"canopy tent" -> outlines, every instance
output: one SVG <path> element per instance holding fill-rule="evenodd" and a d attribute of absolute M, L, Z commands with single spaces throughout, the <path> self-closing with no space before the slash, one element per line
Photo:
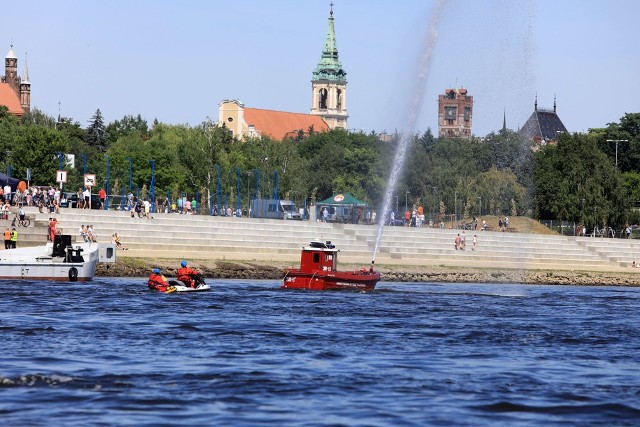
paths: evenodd
<path fill-rule="evenodd" d="M 0 186 L 4 187 L 7 183 L 8 182 L 11 187 L 12 191 L 16 191 L 18 184 L 21 180 L 16 178 L 10 177 L 4 173 L 0 172 Z"/>
<path fill-rule="evenodd" d="M 368 204 L 356 198 L 351 193 L 340 193 L 326 199 L 317 203 L 317 217 L 324 220 L 322 215 L 325 208 L 327 209 L 328 218 L 326 220 L 330 222 L 348 222 L 357 223 L 363 221 L 365 213 L 368 209 Z"/>
<path fill-rule="evenodd" d="M 368 204 L 356 198 L 350 193 L 341 193 L 330 197 L 324 200 L 317 203 L 318 205 L 327 206 L 350 206 L 352 205 L 360 207 L 366 207 Z"/>

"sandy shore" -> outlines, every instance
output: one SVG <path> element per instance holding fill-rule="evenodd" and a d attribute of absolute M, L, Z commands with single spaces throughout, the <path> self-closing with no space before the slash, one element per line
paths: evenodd
<path fill-rule="evenodd" d="M 397 282 L 434 283 L 438 282 L 461 283 L 507 283 L 596 286 L 640 286 L 640 269 L 630 269 L 628 273 L 597 272 L 589 271 L 515 270 L 508 269 L 430 266 L 403 266 L 380 266 L 382 281 Z M 291 263 L 230 261 L 196 261 L 189 261 L 189 266 L 202 272 L 205 278 L 248 279 L 283 279 L 284 269 L 292 266 Z M 179 267 L 180 259 L 130 258 L 121 257 L 115 264 L 99 264 L 95 276 L 112 277 L 147 277 L 155 266 L 159 267 L 167 277 L 175 276 L 175 270 Z M 361 266 L 342 265 L 341 270 L 359 269 Z"/>

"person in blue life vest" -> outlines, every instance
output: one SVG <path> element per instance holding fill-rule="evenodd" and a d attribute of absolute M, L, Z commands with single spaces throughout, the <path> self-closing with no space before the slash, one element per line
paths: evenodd
<path fill-rule="evenodd" d="M 166 292 L 170 286 L 165 276 L 161 274 L 160 268 L 154 268 L 151 275 L 149 277 L 148 281 L 148 285 L 150 289 L 155 289 L 162 292 Z"/>
<path fill-rule="evenodd" d="M 199 274 L 198 272 L 192 269 L 187 266 L 187 261 L 183 260 L 181 263 L 181 268 L 177 270 L 177 280 L 182 281 L 187 286 L 192 288 L 196 288 L 196 279 Z"/>

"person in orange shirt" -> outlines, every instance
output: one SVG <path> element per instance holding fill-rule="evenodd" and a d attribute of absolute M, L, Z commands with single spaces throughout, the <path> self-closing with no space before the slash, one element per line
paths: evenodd
<path fill-rule="evenodd" d="M 187 267 L 187 262 L 183 260 L 181 263 L 181 268 L 177 270 L 177 279 L 183 282 L 187 286 L 192 288 L 196 288 L 196 278 L 199 273 L 191 268 Z"/>
<path fill-rule="evenodd" d="M 106 192 L 103 187 L 99 190 L 99 194 L 100 204 L 101 202 L 100 208 L 103 209 L 105 205 L 106 197 Z"/>
<path fill-rule="evenodd" d="M 411 213 L 408 209 L 405 213 L 405 226 L 410 226 L 411 214 Z"/>
<path fill-rule="evenodd" d="M 55 218 L 54 218 L 50 220 L 49 225 L 49 240 L 53 242 L 55 238 L 55 236 L 57 232 L 56 227 L 57 223 L 57 219 Z"/>
<path fill-rule="evenodd" d="M 5 232 L 4 233 L 4 237 L 5 249 L 9 249 L 12 247 L 11 238 L 11 232 L 9 228 L 6 228 Z"/>

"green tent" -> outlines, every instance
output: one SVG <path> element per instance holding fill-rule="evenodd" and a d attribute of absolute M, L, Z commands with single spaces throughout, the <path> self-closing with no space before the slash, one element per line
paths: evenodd
<path fill-rule="evenodd" d="M 339 193 L 324 200 L 317 203 L 318 205 L 325 206 L 348 206 L 352 205 L 362 207 L 366 207 L 368 204 L 356 198 L 350 193 Z"/>
<path fill-rule="evenodd" d="M 364 220 L 364 214 L 368 209 L 368 204 L 356 198 L 351 193 L 340 193 L 335 195 L 317 203 L 317 217 L 324 221 L 323 212 L 326 208 L 327 212 L 327 216 L 326 220 L 330 222 L 351 222 L 356 223 Z"/>

